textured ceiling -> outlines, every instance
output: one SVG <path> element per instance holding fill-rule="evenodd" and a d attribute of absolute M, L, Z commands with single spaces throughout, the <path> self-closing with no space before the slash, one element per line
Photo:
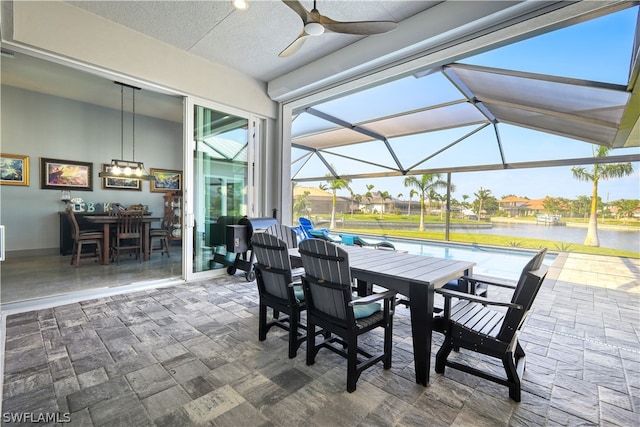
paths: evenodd
<path fill-rule="evenodd" d="M 277 55 L 292 42 L 302 30 L 302 20 L 286 4 L 276 0 L 249 0 L 249 8 L 244 11 L 235 10 L 230 0 L 210 1 L 67 1 L 72 5 L 206 59 L 229 67 L 266 82 L 360 40 L 363 36 L 329 33 L 307 39 L 301 50 L 291 57 L 281 58 Z M 378 1 L 328 1 L 317 1 L 317 9 L 324 15 L 339 21 L 384 20 L 402 21 L 441 2 L 438 1 L 400 1 L 396 0 Z M 309 10 L 313 7 L 313 1 L 301 0 L 302 4 Z"/>

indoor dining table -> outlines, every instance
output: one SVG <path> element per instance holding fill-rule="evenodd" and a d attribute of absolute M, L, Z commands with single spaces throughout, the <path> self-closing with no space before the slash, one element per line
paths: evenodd
<path fill-rule="evenodd" d="M 97 224 L 102 224 L 103 228 L 104 243 L 102 264 L 109 264 L 110 260 L 110 231 L 111 225 L 113 225 L 117 222 L 118 216 L 102 215 L 93 215 L 91 216 L 85 216 L 85 221 Z M 149 236 L 150 224 L 155 221 L 159 221 L 163 218 L 145 215 L 143 218 L 144 229 L 143 244 L 143 258 L 145 261 L 149 260 Z"/>
<path fill-rule="evenodd" d="M 395 291 L 409 298 L 409 304 L 413 346 L 416 383 L 426 386 L 429 381 L 433 320 L 434 290 L 450 281 L 471 273 L 475 263 L 465 261 L 418 255 L 389 250 L 344 245 L 340 245 L 348 254 L 352 278 L 357 279 L 358 293 L 363 296 L 372 284 Z M 300 258 L 297 249 L 290 249 L 291 258 Z"/>

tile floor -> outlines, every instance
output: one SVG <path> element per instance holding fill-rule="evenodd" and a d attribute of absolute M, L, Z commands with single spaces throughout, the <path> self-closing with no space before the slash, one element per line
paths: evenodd
<path fill-rule="evenodd" d="M 296 359 L 287 359 L 286 333 L 273 330 L 264 343 L 257 340 L 257 290 L 240 275 L 100 298 L 6 316 L 2 425 L 12 425 L 11 416 L 55 416 L 71 425 L 98 426 L 180 426 L 199 425 L 222 426 L 414 426 L 583 425 L 640 425 L 640 266 L 638 260 L 562 254 L 555 261 L 520 336 L 527 355 L 521 404 L 509 400 L 507 388 L 448 368 L 444 376 L 431 371 L 431 382 L 427 388 L 414 384 L 408 310 L 400 305 L 394 319 L 393 369 L 386 371 L 379 365 L 364 372 L 354 393 L 346 393 L 346 361 L 329 352 L 321 351 L 314 366 L 305 366 L 303 345 Z M 485 368 L 500 371 L 500 363 L 483 357 L 474 361 Z M 382 337 L 374 335 L 366 343 L 378 348 Z M 437 350 L 442 337 L 434 333 L 433 353 Z M 473 357 L 463 352 L 456 356 L 469 360 Z"/>
<path fill-rule="evenodd" d="M 123 260 L 118 264 L 101 265 L 91 261 L 83 261 L 78 268 L 70 267 L 70 256 L 62 256 L 55 250 L 32 251 L 18 254 L 8 253 L 7 259 L 0 264 L 0 273 L 2 284 L 0 288 L 0 302 L 5 306 L 17 302 L 73 293 L 110 288 L 136 283 L 148 282 L 182 277 L 182 260 L 180 247 L 172 247 L 170 257 L 155 252 L 149 261 L 138 262 L 134 258 Z"/>

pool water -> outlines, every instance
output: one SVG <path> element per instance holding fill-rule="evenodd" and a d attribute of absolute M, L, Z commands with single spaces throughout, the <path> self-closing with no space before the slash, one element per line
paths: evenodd
<path fill-rule="evenodd" d="M 486 247 L 474 245 L 465 245 L 450 243 L 424 242 L 407 240 L 388 239 L 398 250 L 403 250 L 413 254 L 474 262 L 474 273 L 509 279 L 519 279 L 522 268 L 535 255 L 536 251 L 530 250 Z M 547 254 L 544 261 L 544 265 L 551 265 L 556 258 L 556 254 Z"/>

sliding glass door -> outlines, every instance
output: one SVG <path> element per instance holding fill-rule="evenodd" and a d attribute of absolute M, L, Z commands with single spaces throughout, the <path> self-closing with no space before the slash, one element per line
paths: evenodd
<path fill-rule="evenodd" d="M 187 252 L 187 267 L 190 263 L 192 268 L 185 268 L 189 273 L 187 279 L 210 275 L 202 273 L 226 269 L 232 264 L 235 254 L 227 251 L 227 225 L 237 224 L 241 216 L 251 216 L 252 194 L 253 167 L 248 166 L 255 164 L 252 160 L 254 139 L 254 132 L 249 118 L 200 105 L 192 104 L 193 124 L 193 152 L 190 178 L 192 182 L 191 202 L 192 209 L 187 208 L 187 225 L 191 227 L 192 250 Z"/>

